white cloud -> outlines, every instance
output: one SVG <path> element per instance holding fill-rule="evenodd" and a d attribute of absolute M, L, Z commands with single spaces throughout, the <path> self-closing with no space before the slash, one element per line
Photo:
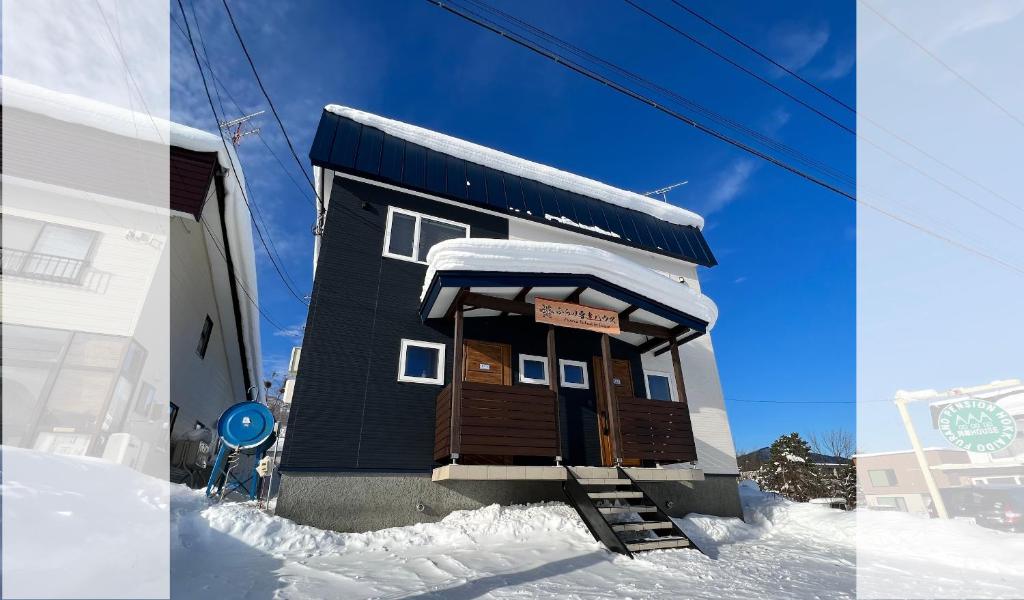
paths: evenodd
<path fill-rule="evenodd" d="M 275 331 L 273 334 L 274 336 L 291 338 L 296 339 L 301 339 L 304 333 L 304 324 L 289 326 L 283 330 Z"/>
<path fill-rule="evenodd" d="M 740 284 L 744 282 L 748 279 L 746 276 L 742 276 L 735 278 L 733 282 L 735 284 Z"/>
<path fill-rule="evenodd" d="M 749 179 L 759 165 L 751 158 L 743 158 L 735 161 L 717 176 L 711 192 L 708 196 L 702 212 L 705 217 L 724 208 L 739 196 L 746 188 Z"/>
<path fill-rule="evenodd" d="M 850 73 L 855 65 L 855 56 L 853 52 L 840 52 L 835 58 L 832 64 L 817 74 L 817 78 L 821 80 L 835 80 L 840 79 Z"/>
<path fill-rule="evenodd" d="M 803 25 L 787 24 L 775 28 L 771 35 L 776 60 L 788 68 L 795 71 L 801 69 L 812 61 L 825 46 L 830 38 L 830 31 L 826 23 L 813 28 L 809 28 Z"/>

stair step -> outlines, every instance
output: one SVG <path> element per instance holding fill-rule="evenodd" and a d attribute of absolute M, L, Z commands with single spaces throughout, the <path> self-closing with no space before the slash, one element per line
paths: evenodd
<path fill-rule="evenodd" d="M 626 506 L 604 507 L 599 507 L 598 509 L 601 513 L 606 515 L 611 514 L 638 513 L 655 512 L 659 509 L 653 506 L 644 506 L 638 505 L 636 506 Z"/>
<path fill-rule="evenodd" d="M 606 499 L 629 498 L 643 498 L 643 492 L 635 491 L 614 491 L 612 492 L 598 492 L 588 493 L 588 496 L 592 499 Z"/>
<path fill-rule="evenodd" d="M 627 479 L 592 478 L 582 478 L 577 480 L 581 485 L 610 485 L 614 486 L 623 485 L 632 485 L 631 481 Z"/>
<path fill-rule="evenodd" d="M 635 542 L 626 544 L 627 548 L 632 552 L 649 550 L 675 548 L 682 548 L 690 546 L 689 539 L 682 537 L 675 536 L 671 537 L 665 537 Z"/>
<path fill-rule="evenodd" d="M 632 523 L 627 523 L 612 525 L 613 531 L 620 532 L 643 531 L 661 529 L 671 529 L 673 525 L 671 522 L 663 521 L 650 521 L 652 522 Z"/>

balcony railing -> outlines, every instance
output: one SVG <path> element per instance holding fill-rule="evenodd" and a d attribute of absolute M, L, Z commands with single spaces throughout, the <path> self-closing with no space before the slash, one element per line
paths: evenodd
<path fill-rule="evenodd" d="M 556 396 L 549 388 L 537 386 L 509 386 L 464 382 L 461 397 L 453 400 L 460 403 L 456 422 L 452 423 L 452 386 L 446 386 L 437 397 L 435 448 L 434 459 L 441 461 L 452 455 L 453 430 L 460 456 L 512 457 L 517 456 L 552 457 L 559 456 Z"/>
<path fill-rule="evenodd" d="M 618 398 L 618 415 L 623 460 L 638 459 L 642 461 L 653 461 L 663 463 L 688 462 L 697 459 L 689 411 L 686 403 L 630 397 L 632 398 Z"/>
<path fill-rule="evenodd" d="M 21 277 L 55 282 L 76 284 L 80 283 L 87 264 L 84 260 L 39 253 L 29 252 L 4 248 L 2 252 L 2 272 L 5 277 Z"/>

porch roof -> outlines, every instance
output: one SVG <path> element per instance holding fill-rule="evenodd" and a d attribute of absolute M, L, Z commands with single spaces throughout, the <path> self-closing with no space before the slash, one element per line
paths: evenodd
<path fill-rule="evenodd" d="M 622 333 L 615 337 L 634 345 L 656 348 L 672 337 L 684 342 L 710 331 L 717 317 L 717 308 L 711 300 L 694 289 L 667 276 L 610 252 L 587 246 L 565 244 L 476 238 L 450 240 L 436 245 L 427 256 L 428 267 L 421 296 L 420 314 L 423 319 L 441 318 L 450 315 L 452 306 L 462 292 L 467 304 L 477 307 L 466 311 L 465 316 L 495 316 L 505 313 L 532 314 L 532 302 L 538 297 L 572 302 L 619 312 Z"/>

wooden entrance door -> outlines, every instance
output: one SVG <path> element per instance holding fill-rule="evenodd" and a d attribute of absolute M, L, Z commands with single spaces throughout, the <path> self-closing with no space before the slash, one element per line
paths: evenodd
<path fill-rule="evenodd" d="M 507 344 L 466 339 L 464 343 L 465 353 L 465 360 L 463 366 L 464 381 L 509 386 L 512 380 L 511 359 L 511 347 Z"/>
<path fill-rule="evenodd" d="M 602 464 L 606 466 L 614 466 L 614 460 L 608 414 L 610 407 L 606 392 L 603 362 L 601 357 L 594 357 L 594 369 L 597 394 L 598 422 Z M 614 387 L 616 398 L 629 398 L 635 396 L 633 384 L 631 364 L 628 360 L 620 359 L 612 359 L 612 382 Z M 639 466 L 639 461 L 624 461 L 623 464 L 629 466 Z"/>

